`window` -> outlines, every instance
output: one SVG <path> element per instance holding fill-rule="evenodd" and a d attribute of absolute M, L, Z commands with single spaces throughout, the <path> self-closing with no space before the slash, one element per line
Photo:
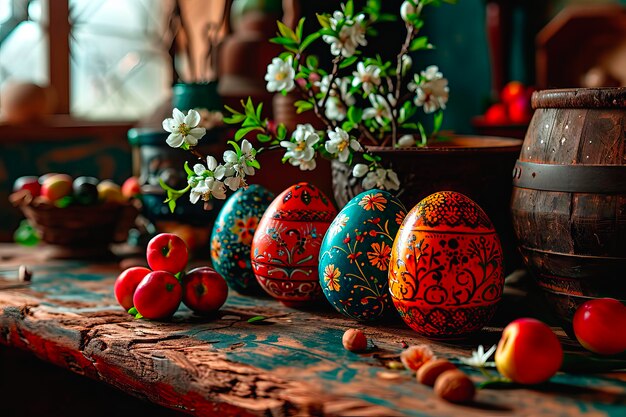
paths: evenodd
<path fill-rule="evenodd" d="M 79 118 L 105 120 L 133 120 L 149 115 L 169 96 L 171 81 L 171 61 L 169 53 L 171 38 L 169 19 L 174 7 L 174 0 L 131 0 L 119 1 L 95 0 L 0 0 L 0 87 L 9 80 L 31 81 L 41 84 L 54 84 L 61 99 L 66 95 L 66 111 Z M 58 14 L 64 9 L 58 5 L 67 1 L 65 16 L 69 19 L 69 44 L 64 45 L 63 30 L 64 16 Z M 48 10 L 49 2 L 54 5 L 54 10 Z"/>

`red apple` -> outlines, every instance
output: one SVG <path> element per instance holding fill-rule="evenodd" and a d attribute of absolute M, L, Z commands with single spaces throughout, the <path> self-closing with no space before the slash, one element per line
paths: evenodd
<path fill-rule="evenodd" d="M 521 124 L 528 123 L 532 116 L 530 104 L 529 100 L 527 96 L 520 96 L 511 102 L 507 104 L 508 114 L 509 118 L 512 123 Z"/>
<path fill-rule="evenodd" d="M 526 96 L 526 89 L 524 85 L 520 82 L 516 81 L 511 81 L 504 86 L 501 92 L 501 98 L 502 102 L 506 104 L 510 103 L 514 101 L 518 98 Z"/>
<path fill-rule="evenodd" d="M 185 275 L 182 280 L 183 290 L 183 303 L 192 310 L 199 314 L 211 314 L 217 312 L 226 301 L 228 294 L 228 287 L 226 281 L 220 274 L 210 267 L 200 267 L 192 270 Z"/>
<path fill-rule="evenodd" d="M 133 298 L 133 304 L 136 310 L 145 318 L 155 320 L 159 320 L 169 318 L 175 313 L 179 306 L 182 298 L 182 286 L 176 277 L 171 273 L 164 271 L 153 271 L 146 275 L 140 282 L 135 291 Z"/>
<path fill-rule="evenodd" d="M 626 307 L 618 300 L 611 298 L 601 298 L 588 301 L 579 306 L 575 313 L 573 320 L 573 326 L 575 335 L 580 344 L 586 349 L 599 354 L 608 355 L 618 354 L 626 351 Z"/>
<path fill-rule="evenodd" d="M 62 198 L 72 194 L 72 189 L 73 179 L 69 175 L 63 174 L 56 174 L 46 178 L 42 184 L 41 189 L 41 196 L 48 200 L 49 202 L 54 203 Z"/>
<path fill-rule="evenodd" d="M 530 318 L 522 318 L 509 323 L 504 329 L 495 354 L 495 361 L 498 371 L 505 377 L 522 384 L 535 384 L 543 382 L 552 377 L 560 368 L 563 358 L 563 350 L 557 337 L 547 325 L 540 321 Z"/>
<path fill-rule="evenodd" d="M 143 267 L 130 267 L 122 272 L 115 281 L 114 288 L 114 292 L 117 302 L 127 311 L 133 307 L 133 298 L 136 288 L 146 275 L 150 273 L 150 269 Z"/>
<path fill-rule="evenodd" d="M 123 196 L 127 198 L 131 198 L 141 193 L 141 189 L 138 178 L 133 176 L 126 179 L 122 185 L 121 190 Z"/>
<path fill-rule="evenodd" d="M 146 255 L 148 264 L 151 269 L 165 271 L 176 274 L 184 270 L 188 260 L 188 249 L 183 239 L 174 234 L 168 233 L 161 233 L 152 238 L 147 245 L 147 251 Z"/>
<path fill-rule="evenodd" d="M 23 176 L 15 180 L 13 187 L 13 191 L 16 192 L 22 190 L 28 190 L 33 197 L 37 197 L 40 193 L 41 185 L 37 176 Z"/>
<path fill-rule="evenodd" d="M 484 118 L 486 123 L 493 125 L 500 125 L 507 124 L 509 121 L 506 106 L 500 103 L 497 103 L 490 106 L 485 113 Z"/>

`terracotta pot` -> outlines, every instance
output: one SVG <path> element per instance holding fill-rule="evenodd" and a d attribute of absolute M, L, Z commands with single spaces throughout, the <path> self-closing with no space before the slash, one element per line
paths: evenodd
<path fill-rule="evenodd" d="M 537 92 L 532 96 L 532 106 L 536 109 L 524 142 L 523 148 L 515 169 L 512 205 L 513 223 L 525 263 L 539 283 L 557 314 L 562 320 L 566 330 L 570 330 L 571 318 L 578 305 L 590 298 L 609 296 L 626 301 L 626 281 L 623 274 L 626 269 L 626 160 L 625 156 L 626 88 L 605 88 L 601 89 L 583 89 L 549 90 Z"/>
<path fill-rule="evenodd" d="M 488 215 L 501 239 L 505 257 L 505 264 L 508 272 L 521 264 L 516 248 L 509 208 L 511 192 L 511 173 L 523 141 L 516 139 L 492 137 L 456 136 L 449 140 L 424 148 L 397 149 L 387 148 L 370 148 L 374 153 L 381 156 L 384 162 L 394 169 L 398 174 L 403 187 L 397 194 L 409 210 L 425 197 L 437 191 L 455 191 L 465 194 L 477 203 Z M 339 208 L 343 207 L 351 198 L 363 191 L 360 179 L 352 177 L 350 168 L 335 160 L 332 165 L 334 195 Z"/>

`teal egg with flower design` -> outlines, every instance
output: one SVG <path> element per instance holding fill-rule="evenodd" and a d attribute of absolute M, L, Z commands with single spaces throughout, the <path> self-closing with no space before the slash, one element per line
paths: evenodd
<path fill-rule="evenodd" d="M 325 296 L 332 306 L 345 316 L 361 321 L 373 321 L 381 318 L 389 312 L 395 311 L 388 289 L 388 274 L 389 260 L 394 240 L 407 211 L 401 201 L 388 192 L 376 189 L 372 189 L 357 195 L 341 210 L 330 226 L 320 247 L 319 270 L 319 280 Z"/>
<path fill-rule="evenodd" d="M 224 277 L 229 287 L 240 293 L 246 294 L 263 293 L 253 273 L 251 263 L 251 247 L 254 234 L 261 218 L 274 198 L 274 194 L 260 185 L 251 185 L 246 189 L 242 188 L 238 190 L 226 200 L 216 219 L 211 236 L 211 258 L 214 269 Z"/>

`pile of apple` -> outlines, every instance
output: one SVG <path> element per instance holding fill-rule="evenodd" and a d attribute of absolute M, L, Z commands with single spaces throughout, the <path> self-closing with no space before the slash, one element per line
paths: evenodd
<path fill-rule="evenodd" d="M 19 178 L 14 182 L 13 191 L 27 190 L 34 198 L 38 197 L 41 201 L 61 207 L 65 207 L 72 204 L 85 205 L 92 205 L 102 202 L 123 204 L 140 193 L 140 186 L 137 177 L 131 177 L 126 180 L 121 187 L 109 179 L 101 181 L 96 178 L 87 176 L 81 176 L 74 179 L 68 174 L 51 173 L 40 176 L 24 176 Z"/>
<path fill-rule="evenodd" d="M 534 89 L 525 86 L 521 83 L 517 81 L 511 81 L 504 86 L 500 94 L 500 102 L 491 105 L 485 113 L 484 118 L 486 124 L 495 125 L 524 124 L 529 122 L 532 116 L 532 110 L 530 104 L 530 99 Z"/>
<path fill-rule="evenodd" d="M 505 327 L 495 354 L 496 367 L 501 374 L 515 382 L 526 384 L 535 384 L 543 382 L 552 377 L 561 367 L 563 360 L 563 349 L 557 337 L 547 325 L 540 321 L 529 318 L 523 318 L 514 321 Z M 626 351 L 626 307 L 620 301 L 610 298 L 601 298 L 588 301 L 579 306 L 575 313 L 573 320 L 573 328 L 576 338 L 585 349 L 600 355 L 616 355 Z"/>
<path fill-rule="evenodd" d="M 147 247 L 146 256 L 149 268 L 141 267 L 132 267 L 125 270 L 118 276 L 114 286 L 114 293 L 118 302 L 124 309 L 137 318 L 144 318 L 154 320 L 162 320 L 170 318 L 179 308 L 181 301 L 196 314 L 209 315 L 218 311 L 225 302 L 228 294 L 228 289 L 225 279 L 211 267 L 199 267 L 185 273 L 189 255 L 187 246 L 179 236 L 169 233 L 161 233 L 151 239 Z"/>

